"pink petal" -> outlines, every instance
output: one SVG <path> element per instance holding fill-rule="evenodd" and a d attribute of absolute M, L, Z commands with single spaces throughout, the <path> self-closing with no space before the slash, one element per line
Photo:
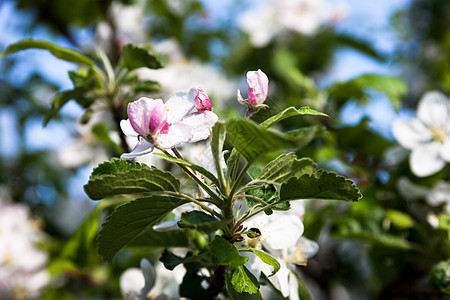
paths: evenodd
<path fill-rule="evenodd" d="M 166 121 L 167 117 L 167 112 L 164 104 L 160 98 L 156 100 L 144 97 L 128 104 L 127 112 L 131 125 L 135 132 L 142 136 L 153 135 L 159 131 L 164 125 Z"/>
<path fill-rule="evenodd" d="M 245 103 L 243 97 L 241 95 L 240 90 L 237 90 L 237 99 L 240 104 L 245 105 L 247 104 Z"/>

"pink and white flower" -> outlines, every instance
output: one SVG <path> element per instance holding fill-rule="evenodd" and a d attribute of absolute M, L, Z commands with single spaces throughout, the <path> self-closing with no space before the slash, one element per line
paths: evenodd
<path fill-rule="evenodd" d="M 249 86 L 248 91 L 248 98 L 244 100 L 239 89 L 237 92 L 237 100 L 243 105 L 247 105 L 251 109 L 258 109 L 264 106 L 266 106 L 263 104 L 267 98 L 268 94 L 268 78 L 266 74 L 259 69 L 256 71 L 251 71 L 247 72 L 247 82 Z"/>
<path fill-rule="evenodd" d="M 203 89 L 199 88 L 192 88 L 188 92 L 184 91 L 178 92 L 165 103 L 160 99 L 152 99 L 144 97 L 128 104 L 127 112 L 129 119 L 121 121 L 120 126 L 125 135 L 129 136 L 138 137 L 138 142 L 132 151 L 129 153 L 122 154 L 121 158 L 126 159 L 132 159 L 136 157 L 150 153 L 154 147 L 160 147 L 166 149 L 171 149 L 183 143 L 193 143 L 208 138 L 210 134 L 210 131 L 218 119 L 217 115 L 211 111 L 212 109 L 211 103 L 207 95 Z"/>
<path fill-rule="evenodd" d="M 425 94 L 419 102 L 417 113 L 417 117 L 407 120 L 400 120 L 393 124 L 393 133 L 398 142 L 405 148 L 411 150 L 411 154 L 409 158 L 410 166 L 411 170 L 416 176 L 423 177 L 431 175 L 441 170 L 446 164 L 446 162 L 450 162 L 450 100 L 441 93 L 436 91 L 432 91 Z"/>

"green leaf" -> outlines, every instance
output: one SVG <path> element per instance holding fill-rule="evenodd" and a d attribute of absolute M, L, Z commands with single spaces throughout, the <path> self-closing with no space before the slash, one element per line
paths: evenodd
<path fill-rule="evenodd" d="M 131 70 L 139 68 L 144 67 L 152 69 L 158 69 L 164 67 L 159 57 L 150 45 L 143 46 L 139 46 L 130 44 L 126 44 L 123 49 L 122 62 L 122 66 L 123 66 Z"/>
<path fill-rule="evenodd" d="M 265 252 L 255 249 L 250 249 L 253 253 L 257 255 L 263 262 L 273 267 L 274 269 L 269 277 L 270 277 L 276 274 L 280 268 L 281 266 L 279 262 L 274 258 L 270 255 Z"/>
<path fill-rule="evenodd" d="M 42 49 L 50 51 L 54 56 L 63 60 L 79 64 L 84 64 L 90 66 L 94 66 L 94 61 L 89 58 L 81 53 L 71 49 L 58 46 L 54 44 L 47 41 L 36 40 L 30 39 L 25 39 L 16 43 L 9 45 L 1 55 L 5 55 L 28 49 Z"/>
<path fill-rule="evenodd" d="M 198 165 L 190 163 L 178 158 L 172 157 L 163 153 L 154 153 L 154 155 L 157 155 L 175 163 L 183 165 L 188 167 L 200 173 L 210 180 L 214 184 L 218 186 L 219 184 L 217 178 L 211 173 L 204 168 Z"/>
<path fill-rule="evenodd" d="M 232 275 L 227 273 L 226 272 L 225 278 L 226 288 L 228 296 L 231 300 L 263 300 L 263 299 L 259 291 L 253 294 L 245 293 L 238 293 L 235 289 L 232 284 Z"/>
<path fill-rule="evenodd" d="M 84 89 L 74 88 L 76 89 L 59 92 L 50 100 L 51 105 L 51 109 L 50 110 L 46 115 L 44 119 L 44 126 L 46 126 L 50 120 L 56 116 L 59 111 L 69 100 L 78 98 L 83 96 L 84 92 L 85 92 Z"/>
<path fill-rule="evenodd" d="M 232 119 L 227 122 L 226 125 L 229 138 L 231 142 L 238 152 L 244 156 L 247 161 L 252 161 L 260 156 L 269 152 L 283 149 L 294 148 L 298 145 L 294 139 L 290 139 L 279 133 L 265 129 L 250 120 L 240 119 Z"/>
<path fill-rule="evenodd" d="M 178 192 L 180 189 L 180 184 L 177 178 L 173 176 L 170 172 L 166 172 L 153 167 L 151 168 L 144 164 L 138 164 L 125 160 L 114 158 L 111 161 L 105 162 L 99 165 L 92 173 L 89 181 L 84 187 L 85 192 L 92 200 L 97 200 L 114 195 L 136 193 L 166 191 Z"/>
<path fill-rule="evenodd" d="M 230 243 L 220 236 L 216 236 L 214 240 L 212 241 L 211 246 L 211 250 L 212 260 L 214 264 L 219 265 L 225 266 L 236 267 L 241 265 L 245 263 L 248 259 L 248 257 L 242 256 L 239 253 L 238 249 L 234 245 Z"/>
<path fill-rule="evenodd" d="M 323 136 L 327 134 L 327 132 L 324 126 L 320 125 L 315 125 L 307 127 L 293 130 L 292 130 L 286 133 L 286 137 L 293 139 L 296 141 L 296 147 L 299 148 L 304 146 L 308 144 L 314 139 Z"/>
<path fill-rule="evenodd" d="M 176 255 L 166 249 L 165 249 L 161 255 L 159 261 L 163 263 L 166 268 L 167 269 L 172 271 L 177 265 L 181 264 L 184 260 L 184 258 Z"/>
<path fill-rule="evenodd" d="M 390 209 L 386 211 L 386 218 L 390 220 L 393 225 L 399 228 L 404 229 L 411 228 L 414 224 L 414 219 L 410 216 L 407 214 L 397 210 L 391 209 Z"/>
<path fill-rule="evenodd" d="M 280 191 L 280 200 L 313 199 L 340 200 L 343 201 L 357 201 L 362 198 L 362 196 L 359 190 L 352 181 L 336 174 L 337 173 L 329 172 L 324 170 L 320 170 L 311 175 L 306 174 L 298 178 L 292 178 L 282 185 Z"/>
<path fill-rule="evenodd" d="M 322 116 L 329 117 L 329 116 L 325 114 L 309 108 L 310 107 L 306 106 L 304 107 L 299 108 L 301 109 L 297 109 L 294 107 L 290 107 L 277 114 L 276 115 L 271 117 L 260 124 L 263 128 L 268 128 L 284 119 L 294 116 L 303 115 Z"/>
<path fill-rule="evenodd" d="M 178 223 L 179 227 L 183 228 L 187 228 L 196 229 L 203 232 L 210 233 L 215 231 L 228 225 L 232 221 L 232 217 L 222 220 L 218 220 L 212 216 L 200 211 L 190 211 L 182 214 L 181 219 Z"/>
<path fill-rule="evenodd" d="M 163 218 L 167 214 L 177 207 L 188 202 L 185 197 L 181 196 L 156 195 L 151 197 L 141 198 L 125 204 L 117 208 L 107 219 L 103 224 L 98 239 L 98 250 L 105 260 L 112 260 L 116 253 L 145 232 L 149 230 Z"/>
<path fill-rule="evenodd" d="M 256 199 L 252 197 L 246 197 L 247 205 L 250 207 L 260 204 L 259 205 L 265 206 L 273 203 L 279 201 L 279 196 L 274 185 L 265 183 L 261 186 L 257 186 L 253 189 L 248 189 L 245 194 L 260 198 Z M 283 202 L 275 205 L 265 211 L 265 213 L 269 215 L 272 214 L 272 210 L 289 210 L 290 206 L 289 202 Z"/>
<path fill-rule="evenodd" d="M 92 132 L 98 140 L 112 149 L 118 154 L 123 152 L 123 149 L 115 142 L 114 142 L 110 136 L 110 132 L 107 126 L 103 123 L 98 123 L 93 126 L 92 127 Z"/>
<path fill-rule="evenodd" d="M 261 169 L 254 165 L 252 165 L 248 168 L 247 173 L 250 177 L 251 178 L 254 180 L 258 177 L 261 172 Z"/>
<path fill-rule="evenodd" d="M 295 153 L 287 153 L 279 156 L 275 159 L 268 163 L 263 169 L 256 180 L 257 181 L 262 181 L 269 182 L 277 184 L 281 184 L 286 182 L 292 177 L 299 177 L 306 174 L 311 175 L 314 171 L 316 167 L 316 163 L 310 159 L 306 158 L 298 159 Z"/>
<path fill-rule="evenodd" d="M 397 77 L 384 76 L 376 74 L 365 74 L 344 82 L 337 83 L 330 87 L 329 90 L 330 95 L 335 98 L 339 102 L 344 102 L 351 98 L 356 98 L 362 103 L 366 102 L 369 97 L 366 91 L 370 89 L 385 93 L 390 99 L 395 109 L 397 109 L 400 105 L 403 97 L 407 91 L 407 85 L 403 80 Z"/>
<path fill-rule="evenodd" d="M 295 272 L 291 272 L 291 275 L 295 276 L 296 279 L 298 283 L 298 295 L 301 300 L 313 300 L 314 298 L 309 290 L 305 284 Z"/>
<path fill-rule="evenodd" d="M 432 286 L 438 289 L 442 292 L 448 295 L 450 295 L 450 259 L 445 260 L 447 261 L 442 261 L 435 265 L 434 265 L 430 274 L 430 279 L 429 279 Z"/>
<path fill-rule="evenodd" d="M 231 283 L 233 287 L 238 293 L 242 293 L 245 292 L 250 294 L 254 294 L 258 292 L 260 286 L 257 280 L 245 266 L 237 266 L 233 272 L 231 280 Z"/>
<path fill-rule="evenodd" d="M 161 232 L 150 229 L 138 237 L 132 242 L 128 246 L 128 248 L 139 249 L 145 249 L 146 251 L 150 248 L 165 248 L 174 247 L 172 248 L 181 247 L 188 247 L 189 243 L 186 232 L 185 230 L 179 230 L 165 231 Z"/>

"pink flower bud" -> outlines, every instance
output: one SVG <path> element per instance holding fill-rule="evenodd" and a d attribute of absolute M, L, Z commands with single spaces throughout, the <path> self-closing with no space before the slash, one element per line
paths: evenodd
<path fill-rule="evenodd" d="M 202 111 L 206 111 L 204 110 L 210 111 L 212 110 L 212 106 L 209 98 L 205 91 L 204 92 L 203 88 L 197 88 L 197 93 L 195 99 L 195 107 L 199 112 Z"/>
<path fill-rule="evenodd" d="M 250 105 L 255 106 L 263 104 L 266 99 L 268 95 L 268 78 L 265 73 L 258 69 L 258 71 L 251 71 L 247 72 L 247 82 L 249 86 L 248 93 L 248 101 Z"/>

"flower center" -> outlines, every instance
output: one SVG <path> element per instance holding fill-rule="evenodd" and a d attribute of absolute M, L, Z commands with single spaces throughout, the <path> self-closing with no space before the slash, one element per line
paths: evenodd
<path fill-rule="evenodd" d="M 431 131 L 433 135 L 435 141 L 436 140 L 440 142 L 443 143 L 447 135 L 446 131 L 441 127 L 431 127 Z"/>

